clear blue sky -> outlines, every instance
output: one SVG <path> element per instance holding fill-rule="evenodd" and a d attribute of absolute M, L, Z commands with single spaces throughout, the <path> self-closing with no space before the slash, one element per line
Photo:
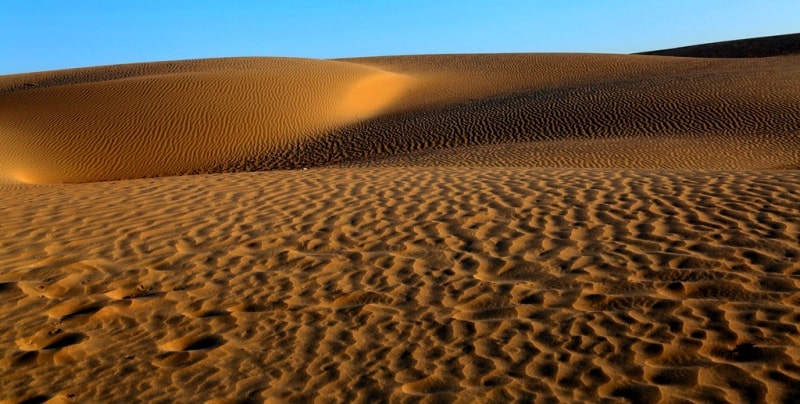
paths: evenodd
<path fill-rule="evenodd" d="M 320 58 L 406 54 L 499 52 L 584 52 L 627 53 L 724 40 L 799 32 L 800 28 L 800 0 L 553 0 L 549 1 L 521 0 L 266 0 L 262 1 L 210 0 L 49 0 L 4 0 L 0 6 L 0 74 L 144 61 L 233 56 L 290 56 Z"/>

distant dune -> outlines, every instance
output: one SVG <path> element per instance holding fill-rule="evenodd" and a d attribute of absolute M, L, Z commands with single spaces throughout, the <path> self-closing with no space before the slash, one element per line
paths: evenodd
<path fill-rule="evenodd" d="M 504 54 L 383 57 L 334 61 L 273 58 L 221 59 L 113 66 L 0 77 L 0 177 L 26 182 L 80 182 L 208 172 L 226 172 L 363 163 L 379 157 L 414 165 L 433 159 L 438 163 L 437 151 L 449 155 L 464 147 L 526 143 L 542 152 L 508 164 L 533 166 L 681 168 L 681 162 L 666 162 L 665 152 L 671 149 L 694 168 L 797 168 L 797 134 L 800 129 L 800 56 L 771 59 L 707 60 L 643 56 L 567 54 Z M 652 159 L 640 154 L 614 155 L 615 142 L 659 148 Z M 593 145 L 583 150 L 570 146 L 576 140 Z M 449 158 L 477 164 L 475 158 Z M 570 150 L 569 156 L 558 152 L 563 146 Z M 557 155 L 559 162 L 544 157 Z"/>
<path fill-rule="evenodd" d="M 800 55 L 757 58 L 698 58 L 740 52 L 741 41 L 691 47 L 692 57 L 585 54 L 512 54 L 405 56 L 326 60 L 282 58 L 236 58 L 149 63 L 0 76 L 0 368 L 0 402 L 251 402 L 799 402 L 800 378 Z M 781 54 L 792 36 L 750 40 L 763 56 Z"/>
<path fill-rule="evenodd" d="M 800 34 L 787 34 L 782 35 L 727 41 L 645 52 L 640 54 L 647 55 L 711 58 L 739 58 L 768 57 L 800 54 Z"/>

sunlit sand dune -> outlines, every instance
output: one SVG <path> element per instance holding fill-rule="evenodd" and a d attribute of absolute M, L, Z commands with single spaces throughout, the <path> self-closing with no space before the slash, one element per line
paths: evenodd
<path fill-rule="evenodd" d="M 125 67 L 95 68 L 7 77 L 3 82 L 7 90 L 0 95 L 0 137 L 4 176 L 28 182 L 78 182 L 178 174 L 217 164 L 230 159 L 252 157 L 261 152 L 296 144 L 299 139 L 366 118 L 381 111 L 409 84 L 410 78 L 364 66 L 340 62 L 275 58 L 181 61 L 179 71 L 169 72 L 169 66 L 130 65 Z"/>
<path fill-rule="evenodd" d="M 120 65 L 0 77 L 0 340 L 0 402 L 98 402 L 114 400 L 213 402 L 797 402 L 800 394 L 800 119 L 800 56 L 726 59 L 633 55 L 569 54 L 380 56 L 332 61 L 277 58 L 243 58 Z"/>
<path fill-rule="evenodd" d="M 410 58 L 415 67 L 448 72 L 445 78 L 436 76 L 448 101 L 402 113 L 386 114 L 339 129 L 333 135 L 314 139 L 279 156 L 264 154 L 248 165 L 266 168 L 293 168 L 298 161 L 307 166 L 317 161 L 371 165 L 381 155 L 396 165 L 505 165 L 546 167 L 741 169 L 799 168 L 800 98 L 800 57 L 731 60 L 602 55 L 485 55 L 477 56 L 435 56 Z M 430 84 L 412 89 L 411 101 L 436 99 L 438 87 Z M 407 73 L 400 65 L 404 58 L 379 58 L 381 67 Z M 483 158 L 487 150 L 504 150 L 490 158 Z M 480 149 L 478 158 L 459 155 Z M 485 66 L 502 66 L 502 74 Z M 455 69 L 470 60 L 469 68 Z"/>
<path fill-rule="evenodd" d="M 663 144 L 655 154 L 685 153 L 693 168 L 784 168 L 798 165 L 795 145 L 800 126 L 800 56 L 760 59 L 694 59 L 648 56 L 560 54 L 521 54 L 513 55 L 455 55 L 390 57 L 328 61 L 271 58 L 207 60 L 94 68 L 3 77 L 0 82 L 1 177 L 27 182 L 80 182 L 210 172 L 310 167 L 391 157 L 422 151 L 431 152 L 469 146 L 537 142 L 544 154 L 559 155 L 562 141 L 615 139 L 630 143 Z M 631 160 L 603 158 L 612 142 L 601 141 L 588 152 L 552 166 L 631 167 Z M 680 163 L 665 165 L 658 158 L 637 163 L 644 168 L 680 168 Z M 723 165 L 707 160 L 721 154 L 738 156 Z M 776 164 L 765 166 L 758 155 L 775 155 Z M 709 136 L 715 137 L 702 149 L 691 146 Z M 541 166 L 535 158 L 527 166 Z"/>

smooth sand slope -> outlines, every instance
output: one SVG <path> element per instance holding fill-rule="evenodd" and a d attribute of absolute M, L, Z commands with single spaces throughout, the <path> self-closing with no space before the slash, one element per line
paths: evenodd
<path fill-rule="evenodd" d="M 749 59 L 707 59 L 633 55 L 523 54 L 382 57 L 333 61 L 257 58 L 167 62 L 0 76 L 0 402 L 202 401 L 261 402 L 510 402 L 795 402 L 800 400 L 800 113 L 800 55 Z"/>

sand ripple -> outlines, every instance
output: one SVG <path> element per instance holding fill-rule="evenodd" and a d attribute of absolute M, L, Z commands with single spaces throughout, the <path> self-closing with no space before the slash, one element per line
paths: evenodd
<path fill-rule="evenodd" d="M 786 402 L 800 393 L 800 316 L 800 210 L 800 175 L 795 171 L 666 171 L 485 168 L 331 169 L 177 177 L 8 190 L 0 195 L 3 222 L 0 285 L 0 336 L 0 383 L 4 396 L 21 400 L 71 397 L 82 402 L 134 396 L 143 400 L 231 398 L 255 400 L 303 401 L 322 396 L 347 401 L 420 400 L 532 401 L 549 397 L 565 401 L 594 401 L 601 399 Z"/>
<path fill-rule="evenodd" d="M 351 63 L 277 58 L 188 61 L 175 64 L 133 65 L 83 69 L 71 71 L 10 76 L 0 79 L 7 89 L 0 96 L 0 177 L 23 182 L 80 182 L 177 174 L 217 165 L 222 161 L 245 158 L 296 144 L 300 139 L 369 117 L 379 112 L 401 93 L 411 79 L 405 76 Z M 19 81 L 32 84 L 20 88 Z"/>
<path fill-rule="evenodd" d="M 800 56 L 724 59 L 632 55 L 518 54 L 409 56 L 334 60 L 241 58 L 133 64 L 0 77 L 0 361 L 0 399 L 4 402 L 100 402 L 104 401 L 269 402 L 796 402 L 800 394 L 800 122 Z M 688 49 L 711 57 L 725 45 Z M 796 46 L 783 41 L 773 55 Z"/>
<path fill-rule="evenodd" d="M 800 167 L 798 140 L 800 122 L 800 56 L 753 59 L 704 59 L 630 55 L 552 54 L 510 54 L 383 57 L 334 61 L 276 58 L 217 59 L 113 66 L 0 77 L 0 179 L 6 182 L 82 182 L 199 173 L 253 171 L 343 165 L 438 165 L 684 169 L 790 169 Z"/>

